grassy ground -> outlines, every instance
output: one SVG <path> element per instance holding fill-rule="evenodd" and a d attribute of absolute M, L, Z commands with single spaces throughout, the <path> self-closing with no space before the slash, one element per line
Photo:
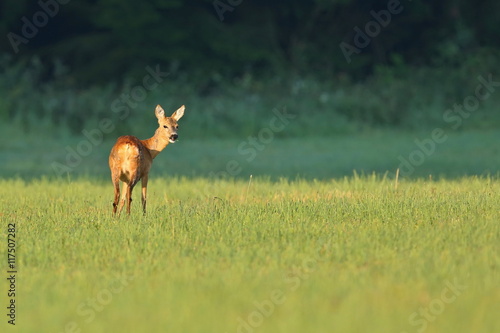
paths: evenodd
<path fill-rule="evenodd" d="M 5 128 L 6 139 L 0 145 L 0 213 L 2 238 L 6 240 L 9 222 L 16 225 L 16 276 L 17 332 L 354 332 L 490 332 L 499 331 L 496 306 L 500 300 L 499 277 L 500 212 L 499 149 L 500 131 L 449 132 L 445 142 L 430 144 L 431 132 L 408 133 L 391 131 L 368 131 L 355 135 L 321 138 L 264 140 L 253 144 L 250 138 L 195 140 L 181 134 L 181 141 L 168 147 L 155 161 L 150 175 L 148 216 L 141 216 L 139 191 L 135 191 L 131 218 L 111 216 L 112 188 L 106 161 L 115 133 L 90 147 L 89 153 L 67 164 L 68 150 L 82 148 L 87 137 L 63 137 L 58 140 L 41 135 L 20 136 L 16 130 Z M 8 305 L 6 272 L 1 284 L 1 304 Z M 69 169 L 59 175 L 53 168 L 55 162 Z M 402 172 L 396 186 L 394 172 L 399 166 Z M 4 259 L 9 244 L 5 241 L 0 251 Z M 411 161 L 411 173 L 401 160 Z"/>
<path fill-rule="evenodd" d="M 402 180 L 396 185 L 394 180 L 374 176 L 354 177 L 333 180 L 284 180 L 273 182 L 260 178 L 245 180 L 208 180 L 204 178 L 153 178 L 149 187 L 149 209 L 146 218 L 139 213 L 139 191 L 135 192 L 132 217 L 110 217 L 112 190 L 108 181 L 95 179 L 55 180 L 42 179 L 27 181 L 13 179 L 0 181 L 2 240 L 7 238 L 7 223 L 15 223 L 17 246 L 17 332 L 391 332 L 498 332 L 497 306 L 499 301 L 500 183 L 496 177 L 470 177 L 451 180 Z M 1 290 L 8 290 L 6 279 L 2 278 Z M 2 304 L 7 305 L 6 293 L 2 292 Z M 7 246 L 5 241 L 1 251 L 4 259 Z"/>

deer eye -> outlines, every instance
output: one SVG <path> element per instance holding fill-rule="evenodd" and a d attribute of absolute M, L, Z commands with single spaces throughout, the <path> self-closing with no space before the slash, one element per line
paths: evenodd
<path fill-rule="evenodd" d="M 175 126 L 176 131 L 178 128 L 178 126 Z"/>
<path fill-rule="evenodd" d="M 168 128 L 168 126 L 166 125 L 162 126 L 165 128 Z"/>

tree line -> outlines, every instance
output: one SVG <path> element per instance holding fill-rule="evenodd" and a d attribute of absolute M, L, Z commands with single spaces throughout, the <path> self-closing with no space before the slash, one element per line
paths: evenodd
<path fill-rule="evenodd" d="M 141 73 L 145 67 L 157 64 L 167 64 L 171 71 L 177 71 L 234 77 L 249 73 L 260 75 L 289 73 L 314 76 L 319 78 L 346 77 L 355 80 L 363 79 L 380 66 L 459 66 L 469 55 L 498 48 L 500 3 L 489 0 L 478 2 L 459 0 L 434 1 L 430 0 L 276 0 L 153 0 L 141 1 L 119 0 L 4 0 L 0 5 L 1 53 L 16 61 L 22 62 L 36 55 L 45 64 L 48 78 L 57 72 L 56 60 L 65 65 L 76 80 L 87 83 L 94 83 Z"/>

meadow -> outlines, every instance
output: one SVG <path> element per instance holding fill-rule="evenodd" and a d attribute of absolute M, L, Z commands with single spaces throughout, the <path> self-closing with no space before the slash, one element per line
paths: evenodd
<path fill-rule="evenodd" d="M 497 306 L 499 301 L 500 183 L 497 176 L 470 176 L 451 179 L 395 179 L 374 174 L 348 176 L 325 180 L 286 179 L 272 180 L 265 176 L 248 179 L 210 179 L 202 177 L 151 177 L 149 188 L 148 214 L 144 217 L 139 210 L 139 191 L 135 191 L 131 216 L 111 217 L 112 188 L 108 180 L 82 176 L 72 179 L 35 178 L 30 180 L 12 178 L 0 180 L 2 239 L 7 238 L 7 223 L 15 223 L 17 239 L 17 305 L 16 332 L 405 332 L 498 332 Z M 6 292 L 8 286 L 4 277 L 0 288 Z"/>
<path fill-rule="evenodd" d="M 497 307 L 500 302 L 500 133 L 497 13 L 489 2 L 470 5 L 457 1 L 400 3 L 369 1 L 295 1 L 270 3 L 243 1 L 184 2 L 172 0 L 137 2 L 117 1 L 17 1 L 2 18 L 3 50 L 0 54 L 0 230 L 2 332 L 46 333 L 121 332 L 255 333 L 259 332 L 482 333 L 500 332 Z M 185 103 L 187 112 L 180 122 L 179 141 L 157 157 L 150 174 L 147 216 L 141 214 L 139 188 L 135 190 L 131 216 L 111 216 L 113 193 L 107 164 L 108 154 L 117 137 L 131 134 L 145 140 L 153 135 L 157 122 L 153 113 L 157 104 L 172 112 Z M 359 46 L 358 26 L 373 38 Z"/>
<path fill-rule="evenodd" d="M 495 127 L 493 102 L 455 129 L 440 120 L 415 128 L 350 125 L 337 116 L 310 112 L 304 105 L 288 102 L 296 118 L 280 131 L 269 132 L 278 102 L 253 105 L 260 113 L 252 114 L 236 99 L 194 100 L 180 124 L 180 142 L 167 147 L 155 160 L 150 175 L 147 216 L 141 215 L 139 191 L 135 190 L 131 216 L 111 216 L 113 192 L 106 159 L 117 135 L 132 134 L 144 139 L 154 134 L 154 115 L 141 106 L 124 123 L 114 119 L 115 130 L 96 136 L 100 123 L 110 115 L 101 112 L 85 120 L 78 118 L 60 126 L 43 117 L 21 116 L 0 126 L 5 139 L 0 142 L 0 218 L 2 222 L 2 257 L 7 259 L 9 225 L 16 225 L 16 331 L 23 332 L 348 332 L 451 332 L 493 332 L 498 331 L 500 217 L 499 149 L 500 132 Z M 1 303 L 7 312 L 10 273 L 4 270 Z M 111 98 L 95 98 L 87 97 L 106 109 Z M 434 140 L 433 133 L 442 127 L 447 139 Z M 225 113 L 215 112 L 219 109 L 236 118 L 223 122 Z M 85 115 L 83 107 L 73 111 L 75 116 Z M 23 104 L 17 109 L 37 114 Z M 12 328 L 4 315 L 4 326 Z"/>
<path fill-rule="evenodd" d="M 249 138 L 257 138 L 257 134 L 232 138 L 192 138 L 190 132 L 181 127 L 179 142 L 169 146 L 155 161 L 151 173 L 152 177 L 174 176 L 179 177 L 203 177 L 211 179 L 228 179 L 235 178 L 247 180 L 250 175 L 278 180 L 283 177 L 291 179 L 325 180 L 352 175 L 355 171 L 360 174 L 376 174 L 394 177 L 397 169 L 402 168 L 402 177 L 413 179 L 418 178 L 453 178 L 477 175 L 481 176 L 498 175 L 500 168 L 500 151 L 496 142 L 500 142 L 500 130 L 447 131 L 448 139 L 442 143 L 436 143 L 432 153 L 424 153 L 414 140 L 426 141 L 431 137 L 432 130 L 421 131 L 370 130 L 349 134 L 320 137 L 276 138 L 250 146 Z M 7 139 L 0 143 L 0 175 L 6 178 L 19 178 L 28 179 L 46 177 L 53 179 L 63 178 L 68 181 L 82 176 L 95 179 L 109 181 L 108 154 L 119 134 L 115 133 L 108 134 L 102 142 L 96 145 L 91 145 L 87 155 L 79 155 L 79 161 L 69 151 L 75 152 L 82 143 L 90 142 L 85 136 L 51 137 L 38 133 L 23 134 L 15 128 L 0 128 Z M 133 130 L 121 134 L 133 134 L 142 139 L 151 137 L 154 132 L 154 121 L 150 120 L 149 130 L 139 133 Z M 403 164 L 402 160 L 408 161 L 416 153 L 423 157 L 416 165 Z M 237 167 L 233 169 L 230 161 L 235 161 Z M 240 148 L 241 144 L 246 144 L 244 152 Z M 54 162 L 59 166 L 54 169 Z"/>

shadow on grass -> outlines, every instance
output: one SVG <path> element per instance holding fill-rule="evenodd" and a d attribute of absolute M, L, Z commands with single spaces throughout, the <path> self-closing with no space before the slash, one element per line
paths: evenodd
<path fill-rule="evenodd" d="M 393 177 L 397 168 L 402 168 L 401 159 L 408 160 L 410 155 L 418 149 L 414 140 L 424 138 L 427 133 L 412 133 L 388 131 L 374 131 L 354 136 L 350 135 L 323 138 L 289 139 L 276 139 L 265 145 L 249 145 L 241 146 L 242 141 L 233 139 L 191 140 L 187 138 L 167 147 L 155 160 L 150 174 L 150 178 L 170 176 L 247 179 L 252 175 L 256 177 L 265 176 L 273 180 L 281 178 L 326 179 L 350 176 L 355 172 L 359 174 L 378 174 Z M 68 166 L 68 147 L 75 149 L 82 138 L 72 137 L 64 140 L 42 139 L 13 140 L 11 144 L 6 144 L 0 152 L 0 177 L 5 178 L 18 178 L 28 179 L 44 177 L 53 178 L 74 179 L 80 177 L 88 177 L 106 181 L 110 179 L 107 158 L 114 141 L 105 141 L 93 147 L 91 152 L 76 163 L 74 158 L 66 172 L 55 172 L 53 162 Z M 414 170 L 411 174 L 401 174 L 407 178 L 454 178 L 471 175 L 480 175 L 497 174 L 500 169 L 500 149 L 496 143 L 500 141 L 500 132 L 496 131 L 453 133 L 446 142 L 436 145 L 434 152 L 430 154 L 420 153 L 424 157 L 420 164 L 412 166 Z"/>

